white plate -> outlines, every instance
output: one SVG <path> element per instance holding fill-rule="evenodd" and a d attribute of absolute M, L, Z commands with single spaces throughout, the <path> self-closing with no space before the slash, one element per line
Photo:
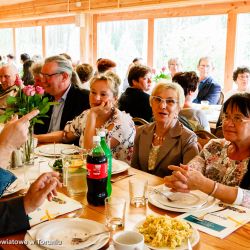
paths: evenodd
<path fill-rule="evenodd" d="M 61 151 L 65 149 L 74 148 L 79 148 L 74 145 L 66 144 L 46 144 L 48 145 L 43 145 L 38 147 L 34 149 L 35 154 L 47 157 L 56 157 L 61 156 Z"/>
<path fill-rule="evenodd" d="M 215 205 L 217 201 L 216 199 L 201 192 L 197 190 L 189 192 L 194 196 L 192 197 L 201 197 L 199 201 L 203 201 L 199 203 L 201 205 L 187 207 L 187 204 L 184 206 L 182 208 L 180 203 L 178 207 L 175 207 L 172 203 L 174 202 L 169 202 L 161 195 L 157 194 L 153 192 L 149 192 L 148 199 L 149 202 L 153 205 L 159 208 L 170 211 L 181 212 L 194 212 L 196 209 L 200 211 L 207 209 Z M 164 193 L 168 193 L 169 192 L 169 188 L 164 188 Z M 161 190 L 162 190 L 162 185 L 159 186 L 154 188 Z"/>
<path fill-rule="evenodd" d="M 113 158 L 112 161 L 112 174 L 117 174 L 125 171 L 130 167 L 127 163 L 123 161 L 117 160 Z"/>
<path fill-rule="evenodd" d="M 72 244 L 71 242 L 73 237 L 81 238 L 85 237 L 90 234 L 101 232 L 105 231 L 105 227 L 101 224 L 94 221 L 83 219 L 78 220 L 66 218 L 62 220 L 54 220 L 49 223 L 45 225 L 40 229 L 38 231 L 36 235 L 36 241 L 41 243 L 41 246 L 50 249 L 58 249 L 56 250 L 69 249 L 74 250 L 83 248 L 88 247 L 96 243 L 100 238 L 101 240 L 105 235 L 100 235 L 91 237 L 87 240 L 81 243 L 77 244 Z M 43 242 L 49 243 L 43 246 Z M 109 240 L 106 238 L 106 242 Z M 58 243 L 56 244 L 50 244 L 52 243 Z M 109 237 L 108 233 L 107 234 Z"/>
<path fill-rule="evenodd" d="M 192 224 L 188 224 L 192 227 L 193 231 L 193 233 L 189 239 L 192 246 L 193 247 L 198 243 L 200 239 L 200 235 L 197 229 L 192 226 L 190 225 Z M 154 247 L 149 244 L 145 244 L 147 243 L 144 244 L 150 249 L 159 250 L 173 250 L 172 248 L 166 247 Z M 177 250 L 187 250 L 187 245 L 185 242 L 184 244 L 174 249 Z M 136 226 L 135 229 L 139 233 L 138 228 L 145 220 L 140 221 Z M 187 223 L 186 220 L 185 222 Z"/>
<path fill-rule="evenodd" d="M 207 195 L 203 195 L 202 193 L 198 194 L 193 192 L 187 193 L 183 193 L 177 192 L 175 193 L 167 191 L 160 191 L 165 195 L 157 194 L 156 198 L 158 202 L 166 206 L 177 208 L 186 209 L 202 207 L 206 202 L 208 197 Z M 169 201 L 164 195 L 168 196 L 172 201 Z"/>
<path fill-rule="evenodd" d="M 2 196 L 2 197 L 5 196 L 16 193 L 17 192 L 21 190 L 26 188 L 26 186 L 23 179 L 17 178 L 5 191 Z"/>

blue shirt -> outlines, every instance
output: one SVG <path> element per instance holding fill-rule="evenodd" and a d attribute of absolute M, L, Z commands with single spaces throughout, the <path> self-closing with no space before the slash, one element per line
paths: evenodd
<path fill-rule="evenodd" d="M 62 97 L 58 100 L 58 104 L 54 105 L 53 108 L 52 114 L 51 116 L 50 123 L 49 127 L 48 132 L 59 131 L 60 129 L 60 127 L 61 119 L 64 107 L 65 101 L 67 97 L 68 92 L 69 92 L 71 86 L 70 84 L 68 88 L 65 92 Z"/>

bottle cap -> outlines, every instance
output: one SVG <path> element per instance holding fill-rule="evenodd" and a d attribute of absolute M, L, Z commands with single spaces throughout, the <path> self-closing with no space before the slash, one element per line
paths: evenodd
<path fill-rule="evenodd" d="M 101 137 L 105 137 L 105 133 L 106 135 L 105 131 L 99 131 L 98 135 Z"/>
<path fill-rule="evenodd" d="M 100 136 L 93 136 L 93 142 L 100 142 L 101 140 Z"/>

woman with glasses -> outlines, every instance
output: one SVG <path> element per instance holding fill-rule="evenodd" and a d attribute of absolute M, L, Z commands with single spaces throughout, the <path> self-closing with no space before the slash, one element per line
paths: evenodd
<path fill-rule="evenodd" d="M 245 93 L 243 94 L 235 94 L 226 101 L 223 107 L 222 127 L 224 136 L 224 139 L 213 139 L 205 146 L 198 156 L 197 156 L 186 165 L 179 166 L 171 166 L 168 168 L 174 171 L 172 176 L 165 177 L 165 184 L 173 189 L 177 191 L 187 192 L 190 190 L 198 189 L 205 193 L 209 194 L 222 201 L 228 203 L 232 203 L 245 206 L 250 207 L 250 120 L 250 93 Z"/>
<path fill-rule="evenodd" d="M 172 171 L 168 169 L 168 166 L 173 164 L 178 166 L 181 162 L 185 164 L 198 154 L 197 139 L 195 134 L 181 124 L 178 120 L 178 114 L 184 104 L 185 99 L 183 90 L 181 86 L 175 83 L 158 83 L 155 88 L 154 88 L 150 97 L 150 104 L 152 108 L 153 115 L 155 122 L 139 127 L 136 134 L 133 157 L 132 160 L 132 167 L 163 177 L 172 173 Z"/>

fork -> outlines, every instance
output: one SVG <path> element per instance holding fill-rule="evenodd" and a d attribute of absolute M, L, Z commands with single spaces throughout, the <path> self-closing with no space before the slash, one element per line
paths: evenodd
<path fill-rule="evenodd" d="M 214 213 L 228 209 L 227 207 L 223 207 L 225 208 L 221 208 L 217 210 L 211 212 L 207 212 L 200 216 L 199 216 L 195 218 L 201 221 L 204 220 L 205 216 L 209 214 L 214 214 Z"/>
<path fill-rule="evenodd" d="M 157 194 L 159 194 L 166 198 L 169 202 L 173 202 L 176 200 L 174 200 L 170 198 L 169 199 L 169 195 L 167 195 L 159 190 L 157 189 L 153 189 L 153 193 L 154 192 Z"/>
<path fill-rule="evenodd" d="M 102 232 L 91 234 L 85 236 L 80 238 L 81 237 L 73 237 L 71 241 L 72 244 L 78 244 L 82 243 L 86 241 L 90 238 L 94 236 L 96 236 L 109 233 L 109 231 L 102 231 Z"/>

